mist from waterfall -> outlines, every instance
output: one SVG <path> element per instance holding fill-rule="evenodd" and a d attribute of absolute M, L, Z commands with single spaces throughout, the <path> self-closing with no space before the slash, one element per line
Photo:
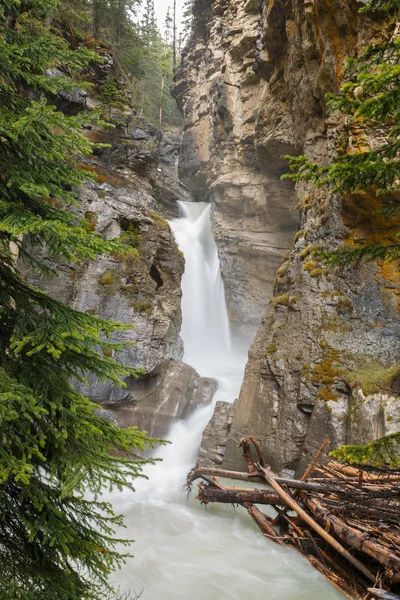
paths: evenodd
<path fill-rule="evenodd" d="M 204 203 L 180 203 L 182 217 L 171 222 L 171 227 L 187 263 L 182 283 L 182 336 L 185 346 L 184 360 L 195 368 L 203 376 L 216 378 L 219 386 L 212 405 L 198 410 L 189 420 L 176 422 L 167 436 L 172 443 L 157 452 L 162 461 L 146 469 L 149 480 L 137 480 L 135 493 L 126 491 L 112 493 L 111 499 L 117 512 L 124 514 L 127 529 L 121 531 L 121 536 L 136 539 L 130 551 L 136 555 L 112 578 L 122 592 L 131 590 L 138 593 L 143 589 L 142 600 L 240 600 L 244 597 L 249 600 L 333 600 L 344 597 L 299 555 L 291 550 L 277 546 L 263 537 L 243 508 L 235 510 L 230 506 L 215 505 L 207 507 L 207 512 L 195 499 L 195 492 L 189 497 L 184 488 L 186 476 L 196 461 L 202 433 L 212 414 L 217 400 L 234 401 L 239 392 L 247 355 L 247 347 L 234 352 L 231 338 L 223 284 L 220 271 L 217 248 L 213 237 L 209 205 Z"/>

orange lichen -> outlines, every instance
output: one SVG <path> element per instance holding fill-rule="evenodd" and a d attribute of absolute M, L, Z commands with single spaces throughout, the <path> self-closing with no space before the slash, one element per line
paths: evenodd
<path fill-rule="evenodd" d="M 336 401 L 339 399 L 339 395 L 331 390 L 329 387 L 325 387 L 318 391 L 316 397 L 321 399 L 326 402 L 331 401 Z"/>
<path fill-rule="evenodd" d="M 86 138 L 92 142 L 97 143 L 108 143 L 109 141 L 109 135 L 106 133 L 102 131 L 84 130 L 83 134 Z"/>
<path fill-rule="evenodd" d="M 94 175 L 97 182 L 102 183 L 108 183 L 114 187 L 122 186 L 122 185 L 126 184 L 126 181 L 120 177 L 111 174 L 103 168 L 98 166 L 83 164 L 85 163 L 78 163 L 77 165 L 79 169 L 83 170 Z"/>
<path fill-rule="evenodd" d="M 348 234 L 345 240 L 345 245 L 352 248 L 362 245 L 391 245 L 399 243 L 400 227 L 400 217 L 396 215 L 385 215 L 382 209 L 382 197 L 377 196 L 370 190 L 347 195 L 344 199 L 342 206 L 342 217 L 344 225 L 348 228 Z M 386 262 L 379 260 L 377 264 L 376 281 L 382 285 L 384 291 L 394 300 L 396 307 L 400 308 L 400 276 L 397 262 Z"/>
<path fill-rule="evenodd" d="M 397 261 L 393 262 L 378 261 L 378 265 L 376 279 L 382 282 L 386 293 L 390 294 L 394 300 L 397 309 L 400 309 L 400 277 L 399 266 Z"/>

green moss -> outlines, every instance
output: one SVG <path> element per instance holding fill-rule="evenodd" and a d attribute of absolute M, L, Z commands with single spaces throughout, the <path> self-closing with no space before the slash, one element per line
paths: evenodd
<path fill-rule="evenodd" d="M 115 284 L 117 280 L 115 272 L 114 272 L 110 270 L 105 271 L 100 277 L 98 281 L 99 285 L 104 286 L 108 286 L 113 285 Z"/>
<path fill-rule="evenodd" d="M 123 233 L 120 238 L 121 242 L 127 246 L 131 249 L 139 250 L 141 241 L 141 236 L 140 229 L 132 223 L 130 223 L 127 229 Z"/>
<path fill-rule="evenodd" d="M 144 300 L 141 301 L 139 301 L 134 304 L 134 309 L 138 312 L 145 312 L 149 314 L 153 312 L 153 308 L 152 304 L 148 301 Z"/>
<path fill-rule="evenodd" d="M 167 220 L 157 213 L 153 211 L 150 211 L 150 215 L 157 225 L 164 229 L 170 229 L 169 224 Z"/>
<path fill-rule="evenodd" d="M 352 301 L 346 296 L 342 295 L 338 297 L 336 308 L 339 313 L 353 312 L 354 309 Z"/>
<path fill-rule="evenodd" d="M 291 296 L 289 292 L 286 293 L 280 296 L 278 296 L 272 299 L 272 304 L 275 308 L 279 305 L 291 307 L 295 305 L 294 304 L 300 300 L 300 298 L 295 296 Z"/>
<path fill-rule="evenodd" d="M 340 293 L 339 291 L 335 291 L 325 290 L 321 292 L 321 297 L 324 298 L 333 298 L 336 296 L 340 295 Z"/>
<path fill-rule="evenodd" d="M 329 347 L 322 341 L 320 345 L 324 348 L 325 359 L 320 363 L 315 365 L 310 378 L 312 382 L 327 385 L 331 385 L 335 382 L 337 377 L 342 376 L 344 372 L 340 364 L 339 355 L 339 351 Z"/>
<path fill-rule="evenodd" d="M 313 244 L 310 244 L 300 252 L 300 259 L 303 260 L 308 256 L 310 255 L 314 248 L 315 248 Z"/>
<path fill-rule="evenodd" d="M 302 373 L 305 378 L 308 378 L 310 371 L 310 364 L 308 363 L 304 363 L 302 366 Z"/>
<path fill-rule="evenodd" d="M 103 351 L 103 355 L 108 358 L 112 358 L 113 356 L 113 350 L 110 348 L 104 348 Z"/>
<path fill-rule="evenodd" d="M 271 355 L 277 352 L 278 348 L 277 344 L 275 343 L 271 343 L 267 348 L 267 353 Z"/>
<path fill-rule="evenodd" d="M 304 237 L 304 231 L 302 230 L 300 230 L 296 233 L 294 241 L 297 242 L 300 238 Z"/>
<path fill-rule="evenodd" d="M 324 274 L 324 270 L 320 268 L 316 268 L 312 270 L 311 270 L 309 274 L 310 274 L 310 277 L 316 278 L 315 277 L 319 278 L 323 276 Z"/>
<path fill-rule="evenodd" d="M 98 220 L 97 214 L 91 211 L 85 211 L 84 215 L 83 226 L 87 231 L 95 231 L 97 226 Z"/>
<path fill-rule="evenodd" d="M 320 326 L 321 331 L 329 332 L 334 333 L 339 333 L 343 334 L 351 332 L 353 330 L 353 326 L 349 323 L 343 320 L 343 318 L 339 316 L 332 316 L 328 317 L 325 315 L 322 320 Z"/>
<path fill-rule="evenodd" d="M 276 296 L 273 300 L 272 298 L 272 305 L 275 307 L 279 305 L 288 306 L 289 304 L 290 298 L 290 294 L 289 292 L 277 297 Z"/>
<path fill-rule="evenodd" d="M 118 252 L 113 253 L 112 255 L 115 260 L 121 263 L 126 267 L 137 267 L 140 262 L 140 254 L 138 250 L 134 249 L 127 249 L 126 251 L 122 250 Z"/>
<path fill-rule="evenodd" d="M 393 380 L 400 375 L 400 367 L 396 366 L 385 368 L 378 362 L 371 362 L 366 364 L 360 369 L 358 371 L 348 372 L 346 376 L 346 380 L 353 389 L 361 388 L 365 395 L 369 395 L 380 392 L 390 393 Z"/>
<path fill-rule="evenodd" d="M 286 275 L 289 265 L 290 265 L 290 261 L 288 260 L 289 261 L 285 261 L 277 271 L 276 274 L 277 278 L 281 279 L 282 278 Z"/>
<path fill-rule="evenodd" d="M 303 270 L 307 271 L 311 271 L 318 267 L 318 262 L 312 259 L 309 259 L 303 266 Z"/>

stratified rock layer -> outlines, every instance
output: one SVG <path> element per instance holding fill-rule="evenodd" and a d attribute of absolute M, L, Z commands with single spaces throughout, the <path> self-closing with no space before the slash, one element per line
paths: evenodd
<path fill-rule="evenodd" d="M 306 154 L 313 160 L 326 163 L 334 158 L 339 148 L 355 152 L 374 143 L 374 132 L 365 131 L 348 119 L 327 113 L 325 93 L 339 90 L 346 57 L 354 55 L 373 40 L 392 33 L 358 12 L 363 3 L 350 0 L 323 0 L 258 2 L 251 0 L 196 1 L 194 35 L 183 62 L 182 79 L 177 81 L 176 93 L 187 115 L 181 171 L 200 198 L 204 193 L 214 202 L 214 224 L 226 285 L 231 318 L 249 327 L 271 291 L 277 262 L 291 239 L 294 205 L 299 210 L 301 222 L 294 244 L 277 273 L 273 300 L 268 306 L 250 352 L 243 385 L 234 413 L 225 449 L 224 468 L 241 468 L 238 440 L 249 433 L 259 437 L 268 460 L 277 469 L 301 470 L 325 437 L 330 439 L 332 448 L 344 443 L 363 443 L 400 429 L 399 374 L 400 327 L 398 298 L 400 280 L 396 266 L 372 263 L 359 268 L 327 269 L 312 253 L 322 245 L 328 249 L 343 243 L 395 239 L 400 227 L 378 215 L 379 199 L 363 194 L 340 198 L 302 185 L 296 190 L 279 178 L 287 167 L 281 154 Z M 214 449 L 218 447 L 218 436 L 227 437 L 219 417 L 208 427 L 208 436 L 216 435 L 202 459 L 217 462 Z"/>
<path fill-rule="evenodd" d="M 176 179 L 177 140 L 172 136 L 165 139 L 157 128 L 128 113 L 116 114 L 116 120 L 125 123 L 112 130 L 89 129 L 86 134 L 92 141 L 110 144 L 109 148 L 99 149 L 81 167 L 93 175 L 94 181 L 88 182 L 79 192 L 78 217 L 84 220 L 88 229 L 99 232 L 105 239 L 124 238 L 124 243 L 135 249 L 135 254 L 120 253 L 75 265 L 49 262 L 49 266 L 57 271 L 57 277 L 47 277 L 30 272 L 30 265 L 25 267 L 33 284 L 76 309 L 126 324 L 134 324 L 135 328 L 118 333 L 115 342 L 130 344 L 115 356 L 118 361 L 129 366 L 142 367 L 147 373 L 137 379 L 129 378 L 124 388 L 89 377 L 89 386 L 77 385 L 80 391 L 105 408 L 104 416 L 123 427 L 134 425 L 157 437 L 165 436 L 173 421 L 186 416 L 198 406 L 211 402 L 216 389 L 215 381 L 201 378 L 190 366 L 182 363 L 183 345 L 180 335 L 181 321 L 181 280 L 184 269 L 184 258 L 177 246 L 168 222 L 159 214 L 160 210 L 166 215 L 176 215 L 177 199 L 187 200 L 190 194 Z M 44 249 L 42 259 L 46 261 Z"/>
<path fill-rule="evenodd" d="M 202 0 L 195 3 L 195 18 L 193 34 L 177 74 L 174 93 L 185 116 L 185 124 L 179 168 L 181 180 L 194 192 L 197 200 L 211 200 L 214 232 L 218 246 L 231 324 L 236 332 L 247 338 L 255 334 L 267 299 L 271 297 L 276 270 L 284 253 L 289 249 L 293 240 L 296 221 L 292 198 L 293 186 L 289 183 L 281 184 L 279 180 L 281 168 L 280 153 L 292 150 L 291 139 L 284 140 L 266 160 L 265 146 L 259 143 L 257 131 L 263 118 L 268 86 L 253 70 L 257 52 L 256 45 L 260 28 L 260 14 L 257 2 L 214 2 Z"/>

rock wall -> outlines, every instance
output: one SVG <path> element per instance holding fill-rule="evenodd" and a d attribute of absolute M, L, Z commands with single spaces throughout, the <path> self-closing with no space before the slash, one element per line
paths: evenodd
<path fill-rule="evenodd" d="M 264 145 L 259 143 L 258 131 L 267 99 L 268 84 L 254 72 L 260 28 L 260 15 L 258 2 L 216 2 L 203 0 L 195 2 L 195 17 L 192 37 L 183 55 L 182 65 L 176 76 L 174 93 L 185 117 L 185 123 L 179 167 L 180 178 L 193 192 L 197 200 L 210 200 L 213 206 L 212 215 L 215 235 L 218 246 L 231 323 L 237 332 L 246 338 L 253 337 L 258 325 L 267 299 L 271 298 L 275 274 L 283 254 L 290 248 L 296 226 L 296 216 L 292 202 L 293 187 L 290 183 L 282 184 L 280 178 L 282 163 L 279 157 L 282 153 L 293 149 L 290 140 L 283 140 L 266 158 Z"/>
<path fill-rule="evenodd" d="M 80 166 L 94 177 L 79 192 L 77 217 L 83 219 L 89 229 L 98 232 L 106 239 L 123 237 L 125 243 L 136 249 L 136 254 L 128 255 L 123 253 L 99 257 L 94 261 L 70 265 L 45 259 L 45 248 L 41 257 L 58 273 L 54 278 L 31 272 L 31 265 L 22 265 L 34 285 L 76 309 L 126 324 L 134 324 L 135 328 L 119 334 L 115 341 L 131 343 L 115 357 L 124 364 L 143 367 L 147 373 L 137 379 L 129 378 L 124 388 L 90 379 L 88 386 L 77 385 L 82 392 L 104 407 L 104 416 L 113 420 L 123 427 L 135 425 L 157 437 L 164 436 L 173 420 L 188 416 L 196 407 L 210 402 L 217 388 L 215 381 L 202 378 L 189 366 L 182 363 L 183 345 L 180 335 L 181 321 L 181 280 L 184 269 L 184 258 L 176 244 L 166 217 L 176 216 L 178 199 L 187 200 L 191 195 L 177 179 L 177 157 L 179 150 L 179 135 L 173 134 L 163 135 L 160 130 L 128 112 L 119 111 L 109 117 L 120 123 L 115 129 L 90 128 L 85 133 L 91 141 L 109 144 L 109 148 L 97 148 L 94 154 Z M 84 105 L 78 89 L 75 94 L 60 99 L 61 109 L 75 113 L 86 105 L 90 108 L 99 102 L 95 98 L 85 96 Z"/>
<path fill-rule="evenodd" d="M 395 265 L 372 263 L 358 268 L 328 269 L 312 254 L 315 249 L 372 240 L 394 240 L 400 226 L 375 214 L 380 200 L 365 193 L 342 198 L 302 185 L 295 190 L 279 177 L 287 168 L 281 154 L 306 154 L 313 160 L 324 163 L 333 159 L 339 147 L 356 152 L 366 144 L 373 145 L 375 132 L 363 131 L 348 119 L 326 112 L 325 92 L 337 91 L 342 81 L 345 59 L 356 54 L 365 45 L 392 32 L 358 12 L 363 3 L 352 0 L 319 0 L 259 2 L 248 0 L 206 2 L 199 0 L 196 5 L 194 34 L 186 54 L 176 90 L 186 117 L 181 173 L 199 197 L 208 196 L 214 204 L 214 223 L 233 321 L 239 317 L 247 327 L 271 292 L 277 262 L 292 238 L 294 205 L 300 213 L 300 225 L 293 245 L 277 272 L 272 300 L 267 307 L 249 355 L 243 386 L 231 420 L 222 432 L 220 415 L 209 425 L 202 460 L 222 461 L 214 449 L 226 447 L 224 463 L 225 468 L 242 468 L 237 443 L 243 435 L 256 434 L 273 468 L 300 470 L 326 436 L 334 447 L 344 443 L 363 443 L 400 429 L 399 375 L 399 276 Z"/>

